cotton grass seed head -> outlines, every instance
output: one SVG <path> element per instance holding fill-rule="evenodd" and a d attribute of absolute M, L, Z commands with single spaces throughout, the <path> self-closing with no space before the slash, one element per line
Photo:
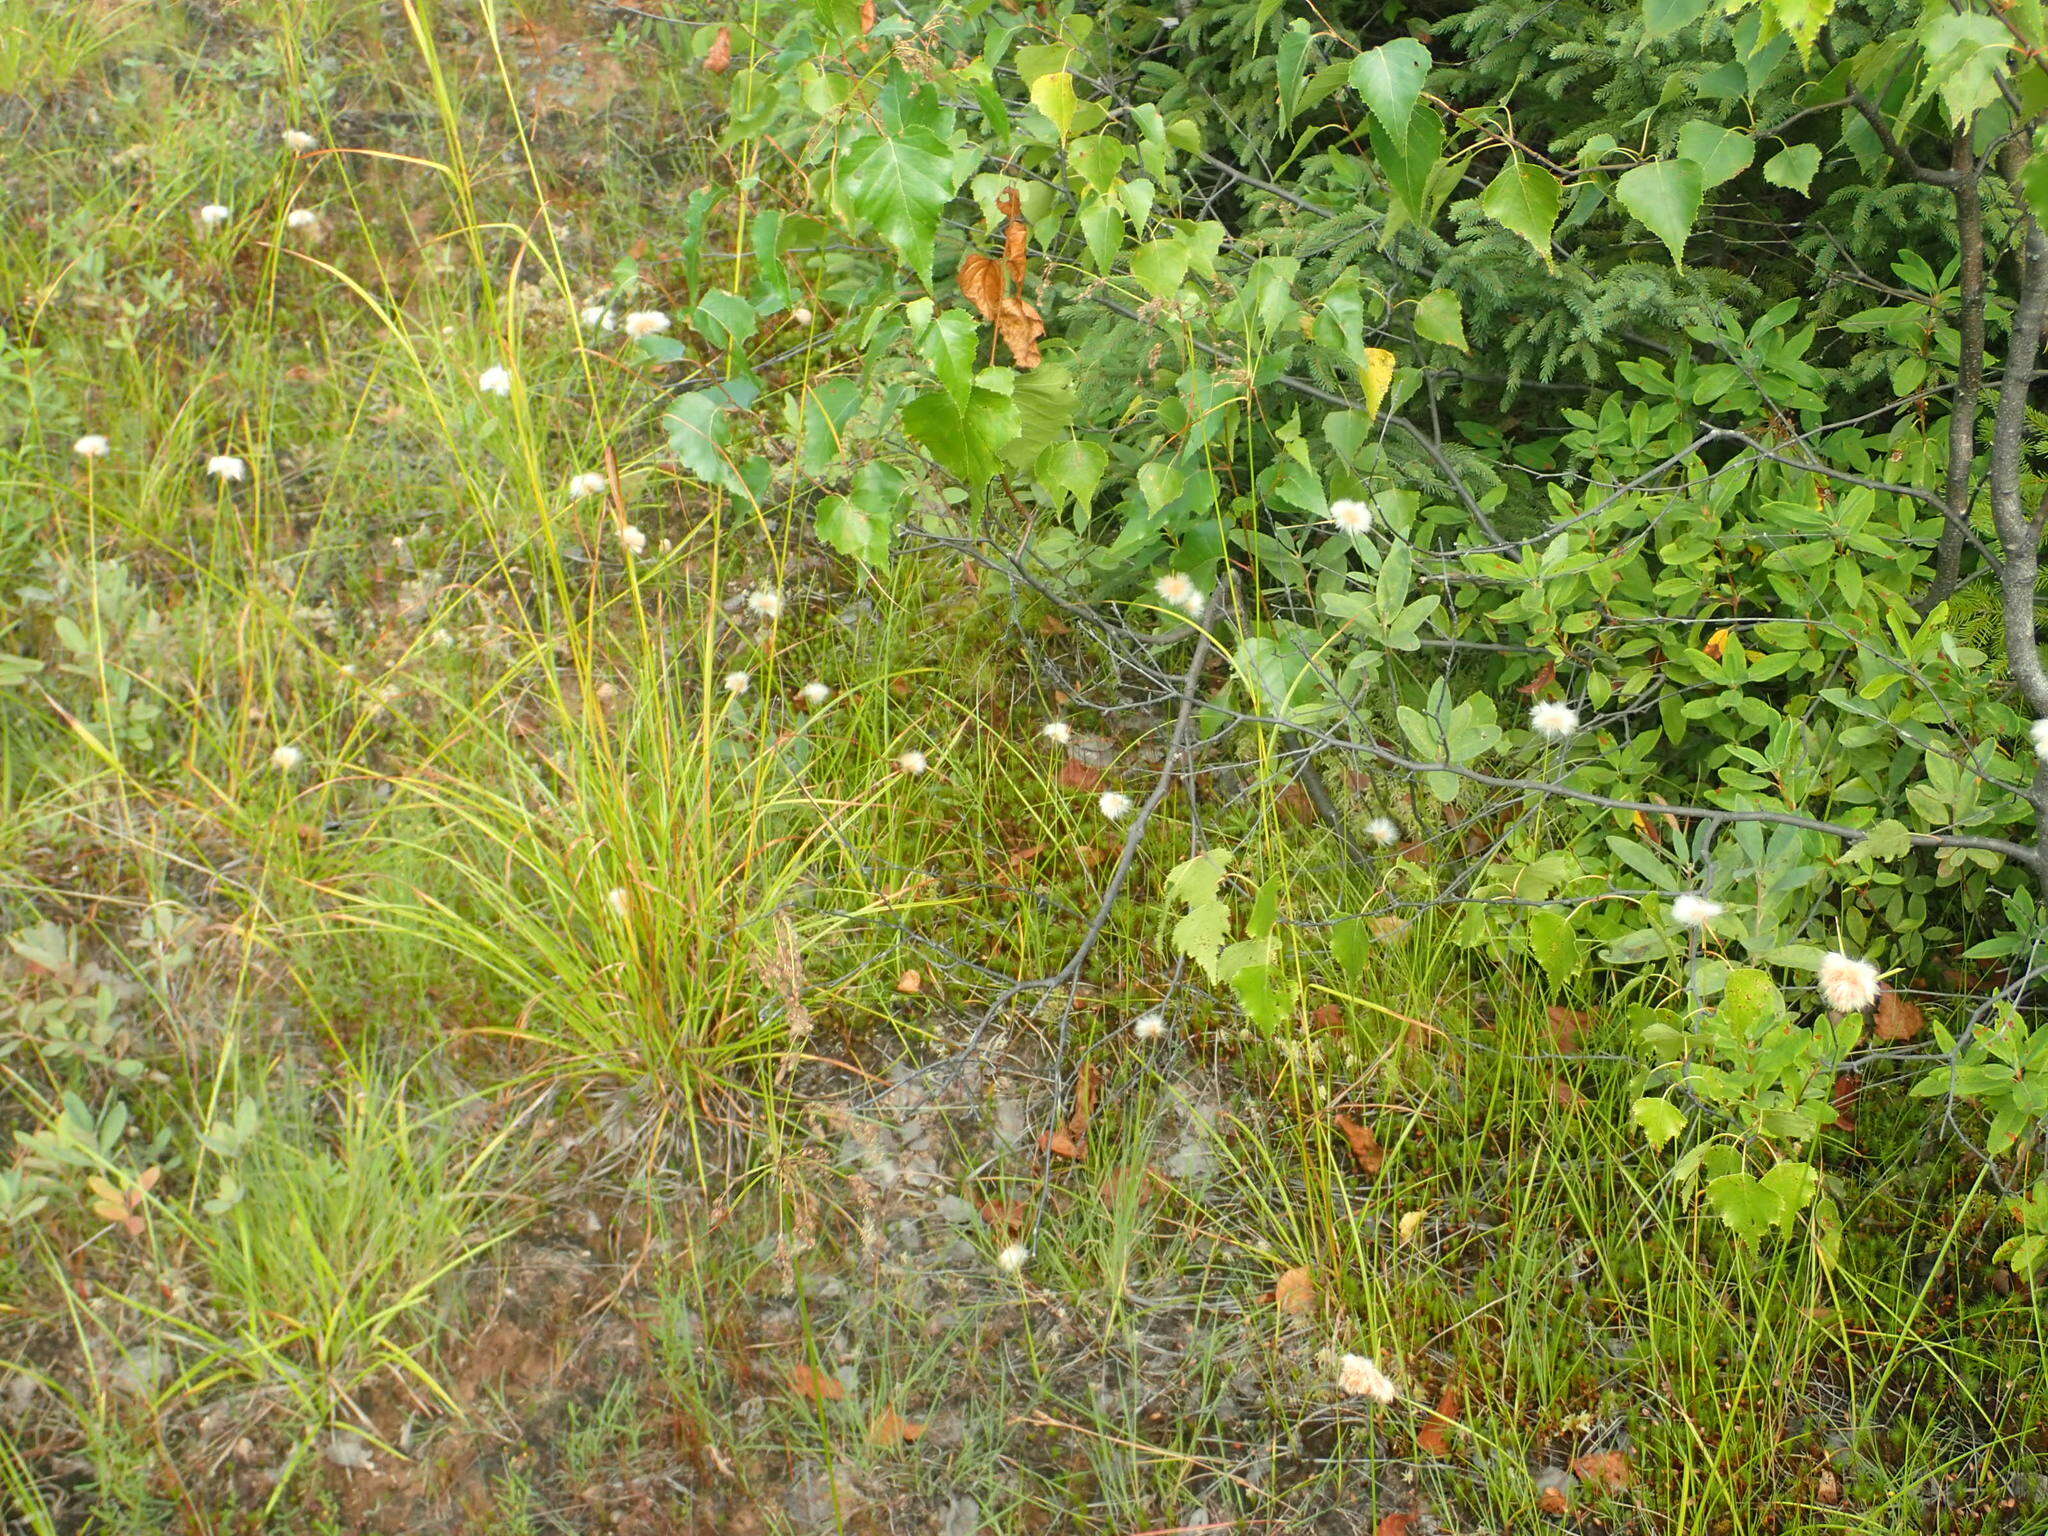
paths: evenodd
<path fill-rule="evenodd" d="M 300 748 L 289 744 L 280 744 L 271 753 L 271 762 L 281 772 L 290 773 L 297 769 L 303 761 L 303 754 Z"/>
<path fill-rule="evenodd" d="M 736 698 L 748 692 L 751 685 L 750 673 L 736 670 L 725 675 L 723 682 L 724 691 Z"/>
<path fill-rule="evenodd" d="M 1395 1402 L 1399 1395 L 1397 1387 L 1370 1357 L 1346 1354 L 1340 1358 L 1337 1385 L 1348 1396 L 1365 1397 L 1383 1405 Z"/>
<path fill-rule="evenodd" d="M 318 141 L 314 135 L 298 129 L 285 129 L 281 136 L 286 147 L 295 153 L 300 154 L 311 152 L 318 147 Z"/>
<path fill-rule="evenodd" d="M 241 482 L 246 479 L 247 469 L 245 461 L 235 455 L 212 455 L 206 463 L 205 474 L 224 482 Z"/>
<path fill-rule="evenodd" d="M 296 231 L 305 231 L 311 229 L 319 223 L 319 215 L 315 210 L 304 208 L 295 208 L 286 213 L 285 222 L 287 228 Z"/>
<path fill-rule="evenodd" d="M 1031 1249 L 1020 1243 L 1012 1243 L 1000 1251 L 996 1257 L 996 1265 L 1001 1272 L 1007 1275 L 1015 1275 L 1021 1272 L 1031 1257 Z"/>
<path fill-rule="evenodd" d="M 770 588 L 758 588 L 748 593 L 745 603 L 747 610 L 754 615 L 773 621 L 780 618 L 784 609 L 784 600 L 779 592 Z"/>
<path fill-rule="evenodd" d="M 1183 572 L 1169 572 L 1156 579 L 1154 589 L 1161 602 L 1199 618 L 1204 606 L 1204 596 L 1193 580 Z"/>
<path fill-rule="evenodd" d="M 78 438 L 73 446 L 73 451 L 77 456 L 88 459 L 97 459 L 106 457 L 110 452 L 110 442 L 105 436 L 97 434 L 88 434 Z"/>
<path fill-rule="evenodd" d="M 922 775 L 929 770 L 929 759 L 923 751 L 909 750 L 898 756 L 895 761 L 895 765 L 902 773 L 913 776 Z"/>
<path fill-rule="evenodd" d="M 232 218 L 232 212 L 229 206 L 213 203 L 204 205 L 198 211 L 198 217 L 201 224 L 209 229 L 219 228 Z"/>
<path fill-rule="evenodd" d="M 508 369 L 501 365 L 493 365 L 480 373 L 477 379 L 477 389 L 483 393 L 507 398 L 512 390 L 512 379 Z"/>
<path fill-rule="evenodd" d="M 813 681 L 804 685 L 797 694 L 807 709 L 815 710 L 821 707 L 830 699 L 832 689 L 821 681 Z"/>
<path fill-rule="evenodd" d="M 623 327 L 628 338 L 639 339 L 668 331 L 671 323 L 669 316 L 661 310 L 631 312 L 624 317 Z"/>
<path fill-rule="evenodd" d="M 2048 717 L 2035 720 L 2030 729 L 2030 738 L 2035 753 L 2044 763 L 2048 763 Z"/>
<path fill-rule="evenodd" d="M 812 323 L 813 313 L 808 307 L 798 306 L 791 311 L 790 318 L 795 325 L 802 327 L 807 327 Z"/>
<path fill-rule="evenodd" d="M 1399 826 L 1389 817 L 1376 817 L 1367 822 L 1364 830 L 1368 838 L 1379 847 L 1390 847 L 1399 841 L 1400 833 Z"/>
<path fill-rule="evenodd" d="M 1055 719 L 1047 722 L 1040 730 L 1041 737 L 1055 744 L 1064 747 L 1072 741 L 1072 730 L 1070 725 L 1062 720 Z"/>
<path fill-rule="evenodd" d="M 622 918 L 628 915 L 630 900 L 628 891 L 624 888 L 613 888 L 605 895 L 605 903 L 614 915 Z"/>
<path fill-rule="evenodd" d="M 1676 896 L 1671 902 L 1671 915 L 1674 921 L 1683 926 L 1691 928 L 1703 928 L 1722 915 L 1725 909 L 1722 904 L 1700 895 L 1688 892 Z"/>
<path fill-rule="evenodd" d="M 1817 984 L 1828 1007 L 1834 1012 L 1844 1014 L 1860 1012 L 1875 1004 L 1880 994 L 1880 976 L 1876 967 L 1867 962 L 1854 959 L 1841 952 L 1828 952 L 1821 960 L 1817 969 Z"/>
<path fill-rule="evenodd" d="M 580 313 L 580 319 L 584 328 L 608 332 L 615 330 L 617 325 L 616 318 L 605 305 L 592 304 L 584 307 Z"/>
<path fill-rule="evenodd" d="M 1166 1018 L 1161 1010 L 1153 1009 L 1142 1014 L 1132 1023 L 1132 1033 L 1138 1040 L 1148 1042 L 1157 1040 L 1165 1034 L 1167 1027 Z"/>
<path fill-rule="evenodd" d="M 584 472 L 576 475 L 568 482 L 568 493 L 570 498 L 579 500 L 594 495 L 600 494 L 606 490 L 608 483 L 604 474 L 597 472 Z"/>
<path fill-rule="evenodd" d="M 1567 704 L 1557 701 L 1546 701 L 1533 706 L 1530 716 L 1531 728 L 1545 738 L 1554 741 L 1563 741 L 1579 728 L 1580 718 L 1577 712 Z"/>
<path fill-rule="evenodd" d="M 1133 803 L 1130 797 L 1118 791 L 1106 791 L 1099 798 L 1098 805 L 1102 814 L 1111 821 L 1119 821 L 1129 814 L 1133 808 Z"/>
<path fill-rule="evenodd" d="M 620 543 L 629 556 L 638 556 L 643 554 L 647 546 L 647 535 L 636 526 L 628 524 L 621 527 L 618 535 Z"/>
<path fill-rule="evenodd" d="M 1341 532 L 1355 537 L 1367 534 L 1372 527 L 1373 515 L 1371 506 L 1366 502 L 1354 499 L 1341 499 L 1330 504 L 1329 515 L 1331 523 Z"/>

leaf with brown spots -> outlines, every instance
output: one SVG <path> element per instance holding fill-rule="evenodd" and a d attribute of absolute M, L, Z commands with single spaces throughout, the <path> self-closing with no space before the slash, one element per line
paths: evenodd
<path fill-rule="evenodd" d="M 732 56 L 732 45 L 731 30 L 729 26 L 721 26 L 718 31 L 712 45 L 705 58 L 704 67 L 707 73 L 722 74 L 729 68 Z"/>
<path fill-rule="evenodd" d="M 985 321 L 993 321 L 1004 296 L 1003 270 L 997 261 L 979 252 L 972 252 L 963 259 L 958 278 L 962 293 Z"/>
<path fill-rule="evenodd" d="M 1623 1451 L 1610 1450 L 1590 1454 L 1576 1458 L 1570 1464 L 1570 1470 L 1593 1492 L 1617 1493 L 1629 1487 L 1630 1473 L 1627 1458 Z"/>
<path fill-rule="evenodd" d="M 1283 1272 L 1276 1281 L 1273 1293 L 1273 1299 L 1277 1310 L 1283 1315 L 1302 1316 L 1314 1312 L 1316 1292 L 1311 1271 L 1305 1267 L 1294 1267 Z"/>
<path fill-rule="evenodd" d="M 884 1406 L 871 1420 L 869 1428 L 869 1442 L 878 1448 L 893 1449 L 917 1440 L 925 1431 L 926 1426 L 922 1423 L 906 1419 L 891 1406 Z"/>
<path fill-rule="evenodd" d="M 814 1370 L 807 1364 L 799 1364 L 792 1370 L 789 1380 L 789 1387 L 799 1395 L 818 1402 L 839 1401 L 845 1397 L 845 1387 L 836 1377 Z"/>
<path fill-rule="evenodd" d="M 1335 1117 L 1335 1124 L 1344 1137 L 1357 1164 L 1369 1176 L 1376 1176 L 1383 1166 L 1385 1153 L 1371 1128 L 1340 1111 Z"/>
<path fill-rule="evenodd" d="M 1925 1030 L 1925 1017 L 1922 1010 L 1891 987 L 1886 985 L 1879 996 L 1874 1015 L 1874 1033 L 1876 1038 L 1889 1042 L 1906 1042 L 1916 1038 Z"/>
<path fill-rule="evenodd" d="M 1037 341 L 1047 333 L 1040 312 L 1028 301 L 1014 295 L 1006 295 L 999 302 L 995 319 L 997 333 L 1019 370 L 1035 369 L 1042 360 Z"/>
<path fill-rule="evenodd" d="M 1445 1430 L 1457 1420 L 1462 1407 L 1460 1395 L 1455 1387 L 1447 1385 L 1440 1396 L 1432 1417 L 1419 1433 L 1417 1442 L 1420 1449 L 1429 1455 L 1446 1456 L 1450 1453 Z"/>

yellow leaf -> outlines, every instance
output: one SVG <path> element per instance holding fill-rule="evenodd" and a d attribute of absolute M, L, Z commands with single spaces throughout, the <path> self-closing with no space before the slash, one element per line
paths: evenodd
<path fill-rule="evenodd" d="M 1376 418 L 1392 382 L 1397 360 L 1393 352 L 1379 348 L 1366 348 L 1365 353 L 1365 364 L 1360 374 L 1365 392 L 1365 403 L 1368 417 Z"/>
<path fill-rule="evenodd" d="M 1404 1245 L 1414 1240 L 1421 1227 L 1426 1215 L 1426 1208 L 1408 1211 L 1401 1216 L 1397 1224 L 1398 1241 Z"/>
<path fill-rule="evenodd" d="M 1731 629 L 1723 628 L 1711 634 L 1704 647 L 1705 653 L 1717 662 L 1723 658 L 1726 646 L 1731 636 Z"/>
<path fill-rule="evenodd" d="M 1029 94 L 1033 105 L 1053 123 L 1062 141 L 1068 137 L 1078 105 L 1072 74 L 1062 71 L 1041 76 L 1030 85 Z"/>

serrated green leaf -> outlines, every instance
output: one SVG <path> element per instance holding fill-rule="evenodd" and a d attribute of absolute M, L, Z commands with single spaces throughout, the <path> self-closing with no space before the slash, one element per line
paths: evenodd
<path fill-rule="evenodd" d="M 1487 187 L 1480 200 L 1481 210 L 1490 218 L 1522 238 L 1549 264 L 1551 260 L 1551 238 L 1559 213 L 1562 188 L 1556 177 L 1541 167 L 1517 161 L 1502 170 Z"/>
<path fill-rule="evenodd" d="M 1642 1131 L 1653 1148 L 1659 1149 L 1682 1133 L 1686 1122 L 1682 1111 L 1666 1099 L 1659 1097 L 1643 1097 L 1634 1101 L 1630 1110 L 1630 1120 Z"/>
<path fill-rule="evenodd" d="M 1701 204 L 1704 179 L 1699 164 L 1682 158 L 1638 166 L 1623 174 L 1616 182 L 1615 193 L 1622 206 L 1666 245 L 1676 266 L 1682 266 L 1684 247 Z"/>
<path fill-rule="evenodd" d="M 1806 194 L 1821 162 L 1821 150 L 1814 144 L 1798 144 L 1785 147 L 1767 161 L 1761 170 L 1765 180 L 1775 185 Z"/>
<path fill-rule="evenodd" d="M 1359 55 L 1350 66 L 1349 82 L 1366 103 L 1389 137 L 1403 138 L 1433 61 L 1425 45 L 1410 37 L 1401 37 Z"/>
<path fill-rule="evenodd" d="M 912 131 L 893 138 L 879 133 L 864 133 L 841 151 L 833 195 L 841 210 L 874 230 L 919 278 L 929 287 L 936 231 L 944 211 L 962 181 L 965 170 L 949 146 L 928 132 Z"/>
<path fill-rule="evenodd" d="M 1437 288 L 1417 303 L 1414 314 L 1414 327 L 1417 337 L 1452 347 L 1462 352 L 1468 350 L 1462 322 L 1462 304 L 1457 292 Z"/>
<path fill-rule="evenodd" d="M 1732 179 L 1748 168 L 1754 159 L 1755 143 L 1747 134 L 1703 120 L 1693 119 L 1681 126 L 1678 142 L 1679 157 L 1695 162 L 1700 167 L 1702 188 L 1710 189 Z"/>

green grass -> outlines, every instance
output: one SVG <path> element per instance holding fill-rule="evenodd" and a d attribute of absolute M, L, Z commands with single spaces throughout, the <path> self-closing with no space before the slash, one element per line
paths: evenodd
<path fill-rule="evenodd" d="M 1989 1284 L 1996 1231 L 1973 1169 L 1926 1155 L 1898 1083 L 1868 1082 L 1858 1132 L 1830 1144 L 1849 1236 L 1839 1264 L 1795 1240 L 1748 1253 L 1670 1186 L 1625 1120 L 1636 1071 L 1617 1000 L 1553 997 L 1527 973 L 1471 966 L 1428 924 L 1378 942 L 1356 981 L 1328 965 L 1319 929 L 1285 930 L 1313 1020 L 1268 1040 L 1176 977 L 1159 875 L 1191 846 L 1186 805 L 1168 801 L 1068 1016 L 1027 993 L 962 1054 L 1003 982 L 1057 971 L 1093 913 L 1119 838 L 1037 730 L 1061 706 L 1030 677 L 1008 596 L 935 554 L 864 572 L 819 547 L 796 498 L 750 507 L 681 475 L 661 443 L 662 373 L 576 314 L 593 297 L 681 311 L 690 279 L 674 220 L 680 189 L 744 183 L 771 205 L 787 172 L 721 160 L 679 27 L 559 7 L 411 14 L 338 3 L 211 13 L 0 4 L 0 93 L 17 89 L 0 288 L 21 296 L 0 364 L 0 578 L 20 592 L 0 649 L 39 664 L 0 689 L 0 901 L 14 935 L 0 1035 L 0 1123 L 25 1139 L 0 1191 L 0 1386 L 0 1487 L 30 1529 L 593 1529 L 667 1510 L 730 1530 L 883 1529 L 886 1513 L 968 1529 L 1370 1528 L 1390 1511 L 1428 1511 L 1442 1529 L 1741 1533 L 2039 1529 L 2039 1313 Z M 1286 871 L 1290 916 L 1361 907 L 1374 877 L 1260 797 L 1203 817 L 1251 880 Z M 1630 1482 L 1541 1515 L 1535 1473 L 1622 1450 Z M 1081 1157 L 1042 1169 L 1034 1147 L 1085 1062 L 1096 1078 Z M 1373 1355 L 1405 1393 L 1384 1408 L 1336 1392 L 1339 1355 Z M 1368 1176 L 1332 1131 L 1340 1108 L 1372 1125 L 1387 1155 Z M 91 1208 L 158 1168 L 131 1232 Z M 826 350 L 777 382 L 789 399 L 853 363 Z M 1173 989 L 1173 1030 L 1148 1047 L 1124 1025 Z M 1569 1052 L 1544 1014 L 1553 1000 L 1600 1012 Z M 1447 1386 L 1460 1401 L 1442 1456 L 1416 1443 Z M 1313 1305 L 1283 1315 L 1271 1293 L 1292 1268 L 1311 1273 Z M 602 110 L 534 109 L 568 74 Z M 293 157 L 277 136 L 291 124 L 346 152 Z M 926 1427 L 907 1444 L 874 1432 L 885 1408 Z M 335 1460 L 337 1432 L 372 1448 L 375 1473 Z M 202 475 L 212 453 L 248 461 L 241 484 Z M 791 1389 L 798 1364 L 839 1385 L 824 1399 Z M 509 399 L 474 387 L 499 362 L 517 377 Z M 1033 1251 L 1016 1276 L 993 1262 L 1014 1235 Z M 104 461 L 68 452 L 86 431 L 113 439 Z M 608 490 L 571 500 L 569 477 L 597 469 Z M 236 210 L 213 235 L 193 218 L 208 200 Z M 743 250 L 730 205 L 707 244 Z M 785 597 L 774 620 L 743 606 L 761 588 Z"/>

